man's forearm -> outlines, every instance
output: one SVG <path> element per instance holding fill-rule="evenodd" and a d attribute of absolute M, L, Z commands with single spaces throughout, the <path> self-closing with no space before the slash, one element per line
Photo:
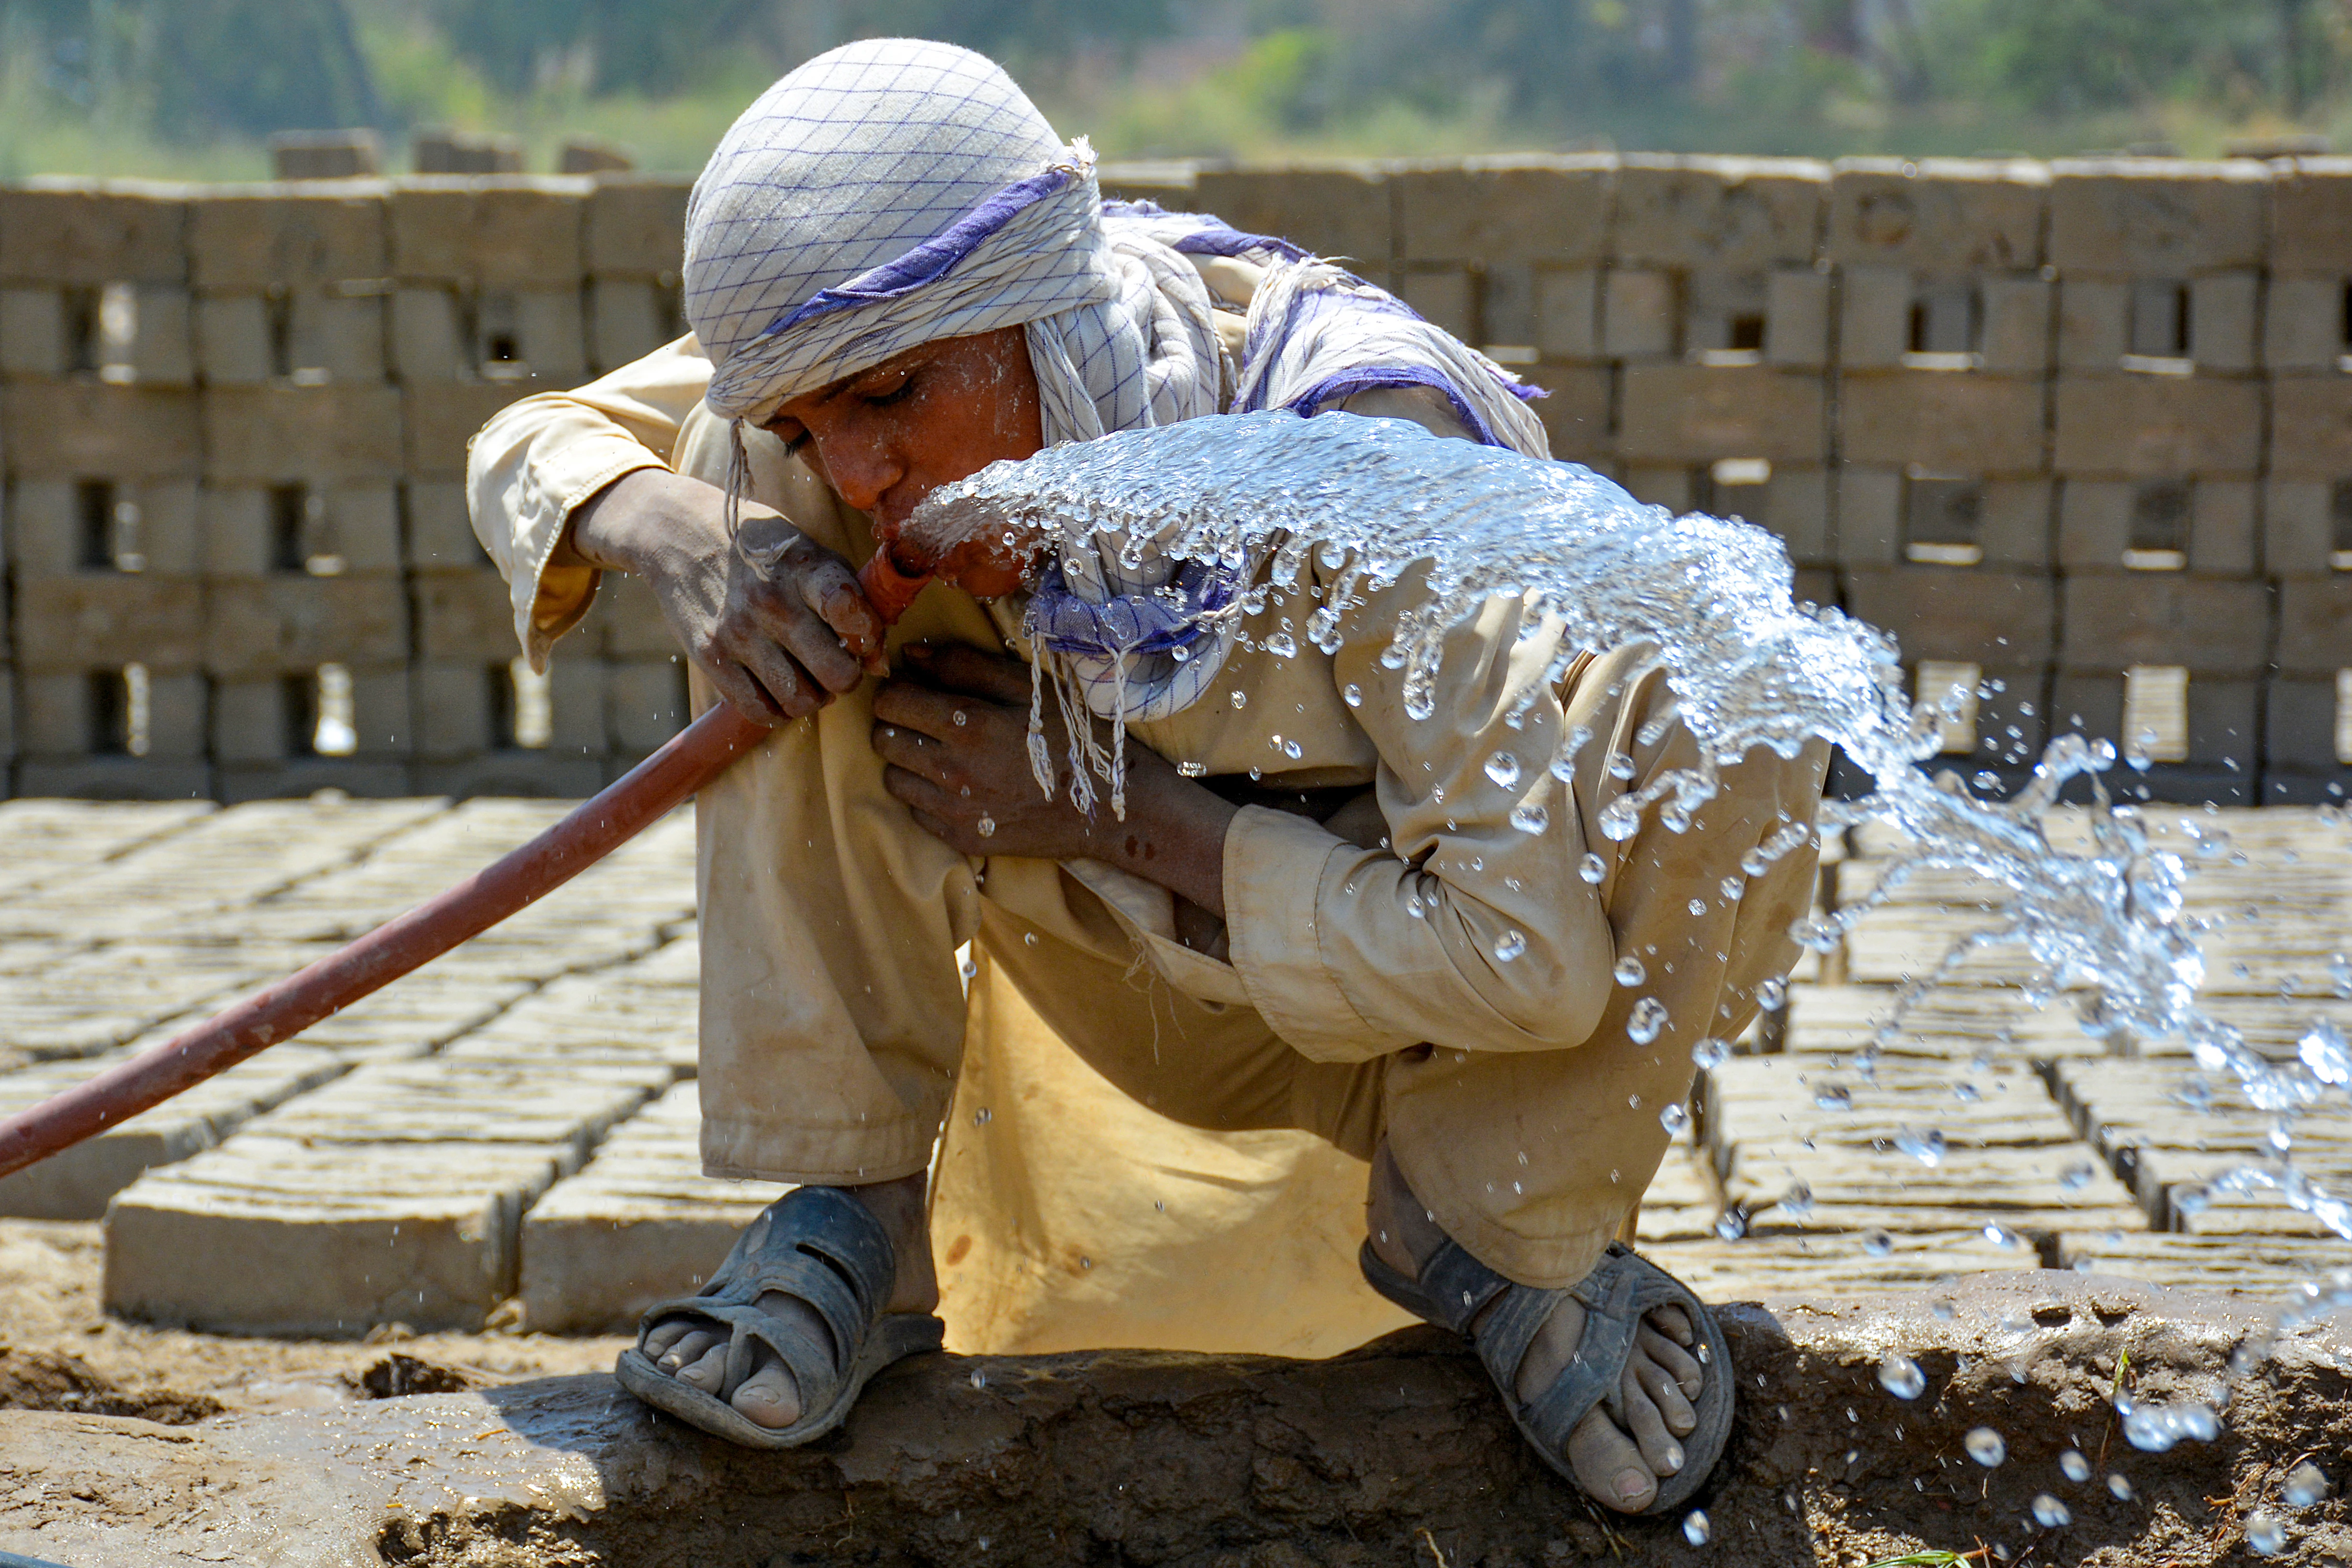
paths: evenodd
<path fill-rule="evenodd" d="M 660 468 L 647 467 L 627 472 L 573 510 L 550 560 L 550 566 L 588 568 L 645 575 L 661 550 L 675 546 L 682 529 L 697 513 L 709 510 L 719 493 L 713 487 Z"/>
<path fill-rule="evenodd" d="M 1226 915 L 1223 873 L 1224 838 L 1238 808 L 1210 790 L 1173 773 L 1155 769 L 1129 773 L 1127 820 L 1123 823 L 1100 805 L 1093 832 L 1095 857 L 1163 887 L 1223 920 Z"/>

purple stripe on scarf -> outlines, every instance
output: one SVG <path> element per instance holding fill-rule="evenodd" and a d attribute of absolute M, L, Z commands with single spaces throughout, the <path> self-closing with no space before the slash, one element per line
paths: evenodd
<path fill-rule="evenodd" d="M 1311 416 L 1328 406 L 1364 391 L 1381 388 L 1426 387 L 1441 392 L 1480 444 L 1505 447 L 1484 417 L 1446 375 L 1433 369 L 1409 365 L 1353 367 L 1328 377 L 1289 401 L 1285 406 L 1305 416 Z"/>
<path fill-rule="evenodd" d="M 1101 605 L 1087 603 L 1070 591 L 1059 560 L 1049 561 L 1032 594 L 1025 622 L 1030 635 L 1051 650 L 1063 655 L 1114 659 L 1136 654 L 1161 654 L 1189 647 L 1208 633 L 1210 619 L 1233 603 L 1240 587 L 1241 573 L 1211 561 L 1184 559 L 1169 587 L 1117 596 Z"/>
<path fill-rule="evenodd" d="M 1309 258 L 1308 250 L 1278 237 L 1247 234 L 1234 228 L 1210 214 L 1171 214 L 1151 200 L 1140 199 L 1132 201 L 1107 200 L 1101 205 L 1104 216 L 1171 217 L 1192 222 L 1196 227 L 1169 242 L 1179 253 L 1236 257 L 1254 249 L 1265 249 L 1293 262 Z"/>
<path fill-rule="evenodd" d="M 1056 167 L 1003 188 L 941 233 L 896 258 L 839 286 L 822 290 L 761 331 L 761 337 L 773 336 L 809 320 L 838 310 L 858 308 L 901 297 L 948 274 L 1020 212 L 1066 185 L 1076 175 L 1067 168 Z"/>

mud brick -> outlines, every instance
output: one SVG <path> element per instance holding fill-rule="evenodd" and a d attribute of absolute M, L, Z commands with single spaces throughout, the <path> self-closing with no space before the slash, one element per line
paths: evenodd
<path fill-rule="evenodd" d="M 1599 332 L 1599 301 L 1601 275 L 1591 268 L 1539 269 L 1534 275 L 1536 328 L 1535 343 L 1539 353 L 1549 358 L 1576 360 L 1597 358 L 1601 352 Z"/>
<path fill-rule="evenodd" d="M 415 721 L 415 754 L 425 763 L 467 759 L 492 749 L 500 741 L 495 731 L 495 708 L 492 697 L 493 667 L 474 659 L 445 661 L 428 659 L 413 668 L 412 690 Z"/>
<path fill-rule="evenodd" d="M 1759 270 L 1782 263 L 1811 263 L 1816 254 L 1830 173 L 1828 164 L 1803 159 L 1634 154 L 1625 158 L 1618 175 L 1610 253 L 1622 263 L 1726 272 Z"/>
<path fill-rule="evenodd" d="M 280 184 L 215 187 L 190 205 L 189 241 L 191 282 L 198 290 L 260 293 L 275 288 L 314 289 L 351 280 L 383 279 L 389 271 L 385 205 L 390 187 L 383 183 L 352 181 L 326 189 L 298 189 Z"/>
<path fill-rule="evenodd" d="M 2039 667 L 2052 660 L 2056 626 L 2054 584 L 2048 576 L 1991 570 L 1899 566 L 1881 569 L 1849 568 L 1845 575 L 1845 602 L 1852 614 L 1895 635 L 1906 658 L 1966 661 L 1988 668 Z"/>
<path fill-rule="evenodd" d="M 688 720 L 687 685 L 683 664 L 674 656 L 665 659 L 641 659 L 606 664 L 604 670 L 606 730 L 614 749 L 629 753 L 644 752 L 661 745 L 682 728 Z"/>
<path fill-rule="evenodd" d="M 1100 191 L 1106 201 L 1152 201 L 1170 212 L 1195 211 L 1195 167 L 1187 160 L 1123 162 L 1101 165 L 1097 170 Z"/>
<path fill-rule="evenodd" d="M 1717 489 L 1717 510 L 1733 511 L 1780 537 L 1794 562 L 1827 562 L 1831 557 L 1829 528 L 1829 482 L 1826 471 L 1818 468 L 1777 465 L 1764 486 Z M 1756 492 L 1754 500 L 1747 498 L 1750 490 Z"/>
<path fill-rule="evenodd" d="M 1767 363 L 1788 368 L 1818 370 L 1827 366 L 1831 304 L 1831 279 L 1828 274 L 1814 268 L 1780 268 L 1769 274 L 1766 286 L 1764 358 Z"/>
<path fill-rule="evenodd" d="M 1679 307 L 1675 278 L 1666 272 L 1614 268 L 1603 275 L 1601 300 L 1602 353 L 1613 359 L 1662 358 L 1674 353 Z"/>
<path fill-rule="evenodd" d="M 1513 363 L 1530 355 L 1538 339 L 1537 268 L 1527 263 L 1506 263 L 1484 268 L 1478 275 L 1478 330 L 1481 342 Z"/>
<path fill-rule="evenodd" d="M 2275 660 L 2284 673 L 2331 674 L 2340 668 L 2352 668 L 2352 574 L 2326 578 L 2288 579 L 2279 584 L 2279 632 Z"/>
<path fill-rule="evenodd" d="M 650 587 L 635 576 L 610 574 L 604 578 L 592 624 L 599 627 L 602 651 L 605 658 L 615 660 L 671 658 L 679 651 Z"/>
<path fill-rule="evenodd" d="M 348 295 L 329 291 L 305 290 L 296 293 L 289 303 L 289 369 L 299 377 L 320 374 L 336 383 L 364 383 L 383 381 L 386 369 L 386 309 L 382 295 Z"/>
<path fill-rule="evenodd" d="M 1612 375 L 1606 366 L 1539 364 L 1521 368 L 1524 380 L 1547 390 L 1549 395 L 1531 405 L 1544 424 L 1554 457 L 1578 458 L 1604 454 L 1610 447 Z"/>
<path fill-rule="evenodd" d="M 2136 665 L 2182 666 L 2195 672 L 2220 676 L 2259 673 L 2268 656 L 2272 609 L 2268 586 L 2258 580 L 2203 577 L 2180 572 L 2076 572 L 2065 579 L 2061 592 L 2061 664 L 2076 670 L 2112 671 Z"/>
<path fill-rule="evenodd" d="M 310 553 L 339 558 L 347 572 L 364 574 L 398 571 L 403 564 L 398 496 L 391 482 L 349 484 L 330 489 L 322 495 L 322 531 Z"/>
<path fill-rule="evenodd" d="M 1898 470 L 1849 466 L 1839 474 L 1838 560 L 1854 566 L 1886 565 L 1904 562 L 1910 539 L 1906 519 L 1907 477 Z M 1974 539 L 1985 566 L 2042 570 L 2048 564 L 2052 485 L 2045 478 L 1984 479 L 1979 481 L 1979 518 Z"/>
<path fill-rule="evenodd" d="M 142 573 L 152 577 L 194 577 L 201 570 L 203 541 L 199 488 L 194 480 L 165 480 L 128 487 L 123 497 L 136 511 L 135 544 Z"/>
<path fill-rule="evenodd" d="M 1703 463 L 1724 458 L 1761 458 L 1776 462 L 1821 463 L 1826 456 L 1824 382 L 1818 376 L 1766 368 L 1638 364 L 1625 368 L 1619 448 L 1629 461 L 1661 458 Z"/>
<path fill-rule="evenodd" d="M 391 296 L 391 367 L 396 379 L 409 384 L 454 382 L 473 369 L 472 353 L 462 329 L 457 297 L 448 289 L 436 288 L 403 288 Z"/>
<path fill-rule="evenodd" d="M 413 773 L 414 786 L 418 792 L 463 798 L 484 796 L 576 799 L 597 794 L 606 781 L 606 768 L 601 757 L 559 754 L 550 750 L 525 750 L 508 748 L 457 761 L 417 764 Z"/>
<path fill-rule="evenodd" d="M 37 176 L 0 188 L 0 280 L 46 286 L 92 286 L 119 281 L 184 282 L 187 275 L 186 236 L 190 205 L 184 187 L 136 182 L 94 182 Z"/>
<path fill-rule="evenodd" d="M 418 571 L 493 571 L 493 565 L 472 530 L 464 485 L 449 481 L 415 481 L 406 486 L 407 564 Z"/>
<path fill-rule="evenodd" d="M 2352 377 L 2278 377 L 2270 382 L 2272 405 L 2271 471 L 2275 477 L 2331 481 L 2352 478 Z"/>
<path fill-rule="evenodd" d="M 1440 269 L 1417 269 L 1405 272 L 1398 279 L 1398 294 L 1413 310 L 1441 329 L 1465 342 L 1481 342 L 1476 318 L 1476 279 L 1466 268 L 1455 268 Z"/>
<path fill-rule="evenodd" d="M 1685 466 L 1677 465 L 1665 467 L 1639 466 L 1627 468 L 1622 478 L 1622 484 L 1635 500 L 1646 505 L 1662 507 L 1677 515 L 1692 510 L 1695 489 L 1693 470 Z"/>
<path fill-rule="evenodd" d="M 418 573 L 412 584 L 420 656 L 427 660 L 467 661 L 480 666 L 508 661 L 519 654 L 508 584 L 494 572 L 442 572 Z"/>
<path fill-rule="evenodd" d="M 2333 570 L 2332 557 L 2336 548 L 2333 483 L 2301 479 L 2273 479 L 2267 486 L 2263 509 L 2263 559 L 2265 571 L 2279 576 L 2325 576 Z"/>
<path fill-rule="evenodd" d="M 2174 277 L 2217 269 L 2259 268 L 2263 264 L 2271 177 L 2267 166 L 2249 159 L 2200 163 L 2156 159 L 2058 160 L 2052 164 L 2050 261 L 2062 271 Z"/>
<path fill-rule="evenodd" d="M 21 576 L 69 574 L 84 568 L 84 545 L 79 487 L 71 481 L 20 479 L 8 493 L 5 533 L 8 562 Z"/>
<path fill-rule="evenodd" d="M 1837 562 L 1853 568 L 1884 567 L 1904 560 L 1905 537 L 1904 518 L 1905 477 L 1900 471 L 1848 465 L 1836 475 L 1837 508 L 1835 551 Z"/>
<path fill-rule="evenodd" d="M 2075 474 L 2105 473 L 2153 477 L 2185 475 L 2252 475 L 2260 468 L 2263 397 L 2260 384 L 2181 376 L 2123 374 L 2107 376 L 2064 375 L 2057 382 L 2053 465 L 2059 471 Z"/>
<path fill-rule="evenodd" d="M 72 757 L 89 752 L 98 739 L 94 732 L 89 671 L 77 669 L 58 673 L 18 672 L 17 681 L 22 692 L 22 709 L 18 720 L 22 748 L 29 757 Z"/>
<path fill-rule="evenodd" d="M 437 280 L 497 288 L 542 288 L 578 279 L 583 272 L 583 219 L 594 182 L 579 178 L 428 176 L 395 183 L 389 204 L 393 270 L 403 280 Z"/>
<path fill-rule="evenodd" d="M 198 296 L 193 307 L 196 355 L 205 381 L 211 386 L 260 384 L 273 380 L 276 371 L 270 302 L 260 294 Z"/>
<path fill-rule="evenodd" d="M 585 269 L 593 274 L 654 279 L 677 276 L 681 268 L 686 207 L 691 182 L 672 176 L 607 177 L 599 179 L 587 200 L 583 228 Z"/>
<path fill-rule="evenodd" d="M 2276 272 L 2344 272 L 2352 255 L 2352 157 L 2306 157 L 2286 163 L 2273 163 L 2272 212 L 2269 264 Z"/>
<path fill-rule="evenodd" d="M 201 493 L 201 574 L 209 578 L 265 576 L 279 569 L 272 498 L 266 488 L 207 485 Z"/>
<path fill-rule="evenodd" d="M 1214 215 L 1240 231 L 1285 238 L 1318 255 L 1344 260 L 1378 280 L 1389 272 L 1397 248 L 1391 206 L 1393 193 L 1382 167 L 1372 163 L 1339 163 L 1282 167 L 1200 171 L 1195 182 L 1194 210 Z M 1482 259 L 1487 253 L 1473 248 L 1461 254 Z"/>
<path fill-rule="evenodd" d="M 2273 371 L 2335 371 L 2338 358 L 2347 352 L 2345 310 L 2346 277 L 2336 275 L 2322 277 L 2274 276 L 2270 279 L 2264 318 L 2263 363 Z"/>
<path fill-rule="evenodd" d="M 1981 319 L 1980 355 L 1984 369 L 1995 373 L 2043 374 L 2052 360 L 2051 285 L 2040 279 L 1986 276 L 1979 281 Z"/>
<path fill-rule="evenodd" d="M 2257 366 L 2260 276 L 2252 270 L 2201 276 L 2189 282 L 2189 352 L 2200 372 L 2245 373 Z"/>
<path fill-rule="evenodd" d="M 1916 289 L 1913 275 L 1906 269 L 1879 265 L 1849 266 L 1841 274 L 1839 361 L 1844 368 L 1885 368 L 1899 365 L 1910 344 L 1911 310 Z"/>
<path fill-rule="evenodd" d="M 393 479 L 401 470 L 401 397 L 393 387 L 364 385 L 215 387 L 203 394 L 208 476 L 227 481 Z"/>
<path fill-rule="evenodd" d="M 1919 272 L 2030 270 L 2042 265 L 2042 233 L 2051 180 L 2046 164 L 2021 160 L 1925 159 L 1915 162 L 1887 157 L 1856 157 L 1837 161 L 1831 179 L 1825 251 L 1839 265 L 1891 265 Z"/>
<path fill-rule="evenodd" d="M 112 677 L 112 670 L 79 670 L 25 675 L 24 750 L 28 756 L 48 759 L 70 758 L 89 752 L 100 741 L 93 701 L 94 681 Z M 149 758 L 158 764 L 202 762 L 206 756 L 207 684 L 199 673 L 150 673 Z"/>
<path fill-rule="evenodd" d="M 202 584 L 193 580 L 161 579 L 115 573 L 86 573 L 69 576 L 18 578 L 15 594 L 15 658 L 22 668 L 39 671 L 115 668 L 137 662 L 161 673 L 188 669 L 197 666 L 206 626 Z"/>
<path fill-rule="evenodd" d="M 1388 182 L 1395 195 L 1397 259 L 1402 261 L 1596 263 L 1603 258 L 1610 232 L 1612 192 L 1618 179 L 1617 160 L 1605 154 L 1474 157 L 1432 166 L 1399 168 Z M 1202 199 L 1210 201 L 1213 192 L 1204 187 Z"/>
<path fill-rule="evenodd" d="M 49 288 L 12 288 L 0 290 L 0 375 L 58 377 L 69 369 L 66 302 L 61 291 Z"/>
<path fill-rule="evenodd" d="M 2193 572 L 2210 574 L 2249 574 L 2256 565 L 2255 483 L 2249 480 L 2197 480 L 2190 487 L 2186 565 Z M 2060 508 L 2059 562 L 2065 568 L 2113 569 L 2124 564 L 2125 552 L 2132 547 L 2132 522 L 2139 488 L 2130 482 L 2072 479 L 2066 483 Z"/>
<path fill-rule="evenodd" d="M 520 290 L 512 295 L 523 356 L 536 380 L 559 385 L 576 384 L 586 378 L 587 363 L 583 294 L 577 285 L 562 289 Z"/>
<path fill-rule="evenodd" d="M 381 174 L 383 160 L 381 141 L 373 130 L 359 129 L 325 132 L 279 132 L 268 137 L 275 177 L 279 181 L 353 181 Z"/>
<path fill-rule="evenodd" d="M 2337 751 L 2338 694 L 2336 679 L 2331 677 L 2280 677 L 2265 684 L 2264 761 L 2272 766 L 2329 773 L 2343 765 Z"/>
<path fill-rule="evenodd" d="M 0 441 L 16 477 L 46 479 L 103 478 L 132 479 L 196 477 L 203 469 L 203 448 L 197 395 L 190 390 L 124 385 L 79 380 L 51 383 L 16 382 L 0 391 Z"/>
<path fill-rule="evenodd" d="M 294 749 L 294 714 L 289 705 L 283 680 L 274 676 L 254 680 L 225 680 L 215 683 L 210 723 L 213 760 L 224 764 L 236 765 L 282 762 Z"/>
<path fill-rule="evenodd" d="M 1841 384 L 1841 426 L 1843 454 L 1853 462 L 1892 466 L 1916 465 L 1937 472 L 1968 474 L 2035 472 L 2043 467 L 2043 383 L 2033 380 L 1993 377 L 1970 372 L 1897 371 L 1845 376 Z"/>
<path fill-rule="evenodd" d="M 2061 283 L 2056 347 L 2062 368 L 2110 372 L 2128 349 L 2131 289 L 2126 279 L 2070 277 Z"/>
<path fill-rule="evenodd" d="M 2158 790 L 2149 799 L 2223 799 L 2250 805 L 2259 757 L 2257 720 L 2262 702 L 2261 680 L 2192 673 L 2187 687 L 2187 761 L 2171 766 L 2186 771 L 2174 775 L 2175 784 L 2189 784 L 2197 787 Z M 2122 741 L 2124 680 L 2121 676 L 2076 671 L 2062 673 L 2053 686 L 2053 715 L 2067 729 L 2079 715 L 2084 733 Z M 2125 774 L 2110 775 L 2110 785 L 2125 783 Z M 2164 774 L 2167 765 L 2159 763 L 2150 777 Z M 2233 777 L 2205 777 L 2216 769 Z"/>
<path fill-rule="evenodd" d="M 413 477 L 462 479 L 466 469 L 467 443 L 496 411 L 541 388 L 528 381 L 411 386 L 404 394 L 408 471 Z"/>
<path fill-rule="evenodd" d="M 597 277 L 589 285 L 586 313 L 587 348 L 593 369 L 605 374 L 655 351 L 677 336 L 676 293 L 663 284 L 648 279 Z"/>
<path fill-rule="evenodd" d="M 281 575 L 268 578 L 217 581 L 206 590 L 205 667 L 215 675 L 236 677 L 309 671 L 321 664 L 381 665 L 403 661 L 409 654 L 408 607 L 400 579 L 393 575 L 328 577 Z"/>
<path fill-rule="evenodd" d="M 134 291 L 135 330 L 126 367 L 134 382 L 153 385 L 186 386 L 195 379 L 191 298 L 186 289 L 175 284 L 156 283 L 139 285 Z"/>

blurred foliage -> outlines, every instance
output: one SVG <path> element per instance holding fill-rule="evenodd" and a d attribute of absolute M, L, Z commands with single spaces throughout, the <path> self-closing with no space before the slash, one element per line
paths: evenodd
<path fill-rule="evenodd" d="M 1087 132 L 1108 156 L 1444 153 L 1507 146 L 1612 146 L 1770 153 L 2066 151 L 2157 143 L 2212 154 L 2232 137 L 2352 132 L 2352 0 L 0 0 L 0 176 L 36 172 L 262 173 L 261 138 L 273 130 L 373 125 L 394 144 L 425 125 L 517 132 L 541 166 L 566 133 L 593 133 L 634 145 L 647 166 L 688 169 L 761 86 L 809 55 L 855 36 L 946 37 L 1005 60 L 1066 132 Z"/>

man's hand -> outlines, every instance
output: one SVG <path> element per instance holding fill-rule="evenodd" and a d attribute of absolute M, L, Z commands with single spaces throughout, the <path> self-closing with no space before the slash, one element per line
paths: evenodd
<path fill-rule="evenodd" d="M 884 630 L 845 560 L 802 536 L 781 514 L 746 500 L 739 507 L 741 549 L 728 538 L 720 490 L 656 468 L 626 475 L 576 510 L 553 563 L 579 563 L 645 576 L 674 635 L 730 706 L 759 723 L 774 726 L 814 713 L 879 667 Z"/>
<path fill-rule="evenodd" d="M 1023 662 L 961 647 L 907 648 L 916 676 L 889 681 L 877 697 L 873 746 L 886 763 L 885 785 L 925 829 L 964 855 L 1100 859 L 1144 877 L 1223 917 L 1223 837 L 1236 809 L 1211 791 L 1181 776 L 1170 763 L 1129 736 L 1126 744 L 1128 817 L 1119 822 L 1104 801 L 1091 817 L 1073 805 L 1058 768 L 1053 795 L 1045 796 L 1032 772 L 1027 746 L 1031 671 Z M 1058 762 L 1065 746 L 1058 714 L 1048 718 L 1048 740 Z M 1108 750 L 1109 728 L 1089 716 Z"/>

